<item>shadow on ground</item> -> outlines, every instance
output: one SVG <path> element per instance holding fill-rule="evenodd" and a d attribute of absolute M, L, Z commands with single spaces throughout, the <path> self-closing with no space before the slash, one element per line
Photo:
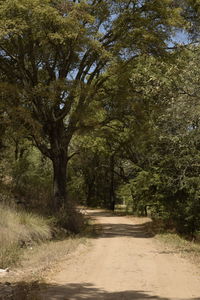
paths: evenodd
<path fill-rule="evenodd" d="M 0 295 L 0 300 L 5 300 L 9 299 L 14 300 L 72 300 L 85 300 L 83 299 L 93 300 L 151 300 L 199 300 L 200 298 L 180 299 L 170 298 L 165 298 L 154 295 L 147 291 L 133 291 L 135 290 L 116 292 L 108 292 L 104 290 L 96 288 L 96 287 L 89 283 L 81 284 L 69 284 L 61 286 L 56 285 L 40 284 L 39 283 L 29 284 L 21 282 L 16 285 L 10 286 L 10 293 L 8 293 L 2 297 Z"/>
<path fill-rule="evenodd" d="M 146 229 L 147 223 L 141 224 L 115 224 L 105 223 L 100 225 L 102 233 L 98 236 L 97 237 L 109 238 L 120 237 L 124 237 L 143 238 L 149 238 L 155 236 L 152 234 L 147 232 Z"/>
<path fill-rule="evenodd" d="M 93 217 L 115 217 L 114 213 L 110 212 L 111 211 L 101 210 L 96 210 L 86 209 L 87 215 Z"/>
<path fill-rule="evenodd" d="M 96 221 L 97 219 L 97 225 L 94 225 L 97 235 L 96 233 L 96 238 L 106 238 L 123 237 L 144 238 L 149 238 L 154 236 L 154 234 L 147 231 L 148 226 L 151 222 L 149 220 L 143 223 L 139 224 L 113 223 L 104 223 L 98 224 L 98 218 L 102 217 L 106 220 L 107 216 L 110 220 L 114 220 L 114 218 L 118 218 L 120 216 L 117 216 L 109 212 L 101 211 L 89 211 L 89 213 L 87 213 L 88 217 Z"/>

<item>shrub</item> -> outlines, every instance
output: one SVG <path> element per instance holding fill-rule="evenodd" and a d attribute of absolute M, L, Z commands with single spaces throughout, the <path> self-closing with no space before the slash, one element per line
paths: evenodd
<path fill-rule="evenodd" d="M 62 209 L 55 217 L 55 221 L 57 226 L 64 228 L 70 232 L 68 233 L 73 233 L 77 234 L 81 232 L 83 229 L 85 225 L 84 219 L 83 215 L 74 208 Z"/>

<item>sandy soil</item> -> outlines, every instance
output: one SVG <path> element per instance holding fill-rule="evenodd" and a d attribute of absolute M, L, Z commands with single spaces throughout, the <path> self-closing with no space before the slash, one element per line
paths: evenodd
<path fill-rule="evenodd" d="M 144 230 L 144 222 L 147 221 L 139 218 L 131 218 L 118 216 L 114 216 L 105 212 L 96 210 L 87 212 L 102 226 L 102 232 L 98 237 L 93 239 L 90 247 L 81 249 L 77 252 L 68 260 L 62 264 L 62 270 L 55 275 L 53 275 L 47 284 L 43 287 L 38 299 L 58 299 L 79 300 L 86 299 L 93 300 L 97 299 L 130 300 L 144 300 L 148 299 L 155 300 L 200 300 L 200 278 L 199 270 L 193 265 L 172 251 L 165 251 L 163 247 L 152 237 L 146 234 Z"/>

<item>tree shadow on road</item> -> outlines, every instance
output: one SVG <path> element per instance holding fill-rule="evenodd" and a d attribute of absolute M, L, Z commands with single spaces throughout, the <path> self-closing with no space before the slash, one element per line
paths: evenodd
<path fill-rule="evenodd" d="M 109 211 L 103 210 L 94 209 L 94 210 L 89 209 L 87 210 L 86 211 L 87 216 L 94 218 L 99 217 L 116 217 L 116 216 L 113 212 Z"/>
<path fill-rule="evenodd" d="M 112 214 L 112 213 L 104 211 L 90 211 L 88 214 L 89 219 L 93 219 L 93 220 L 97 221 L 93 226 L 95 235 L 91 237 L 102 238 L 126 237 L 141 238 L 150 238 L 154 236 L 153 232 L 148 232 L 147 229 L 150 222 L 148 218 L 145 222 L 145 220 L 139 224 L 130 224 L 130 221 L 126 223 L 115 223 L 113 219 L 119 217 L 117 216 Z M 98 223 L 98 218 L 102 217 L 106 221 L 107 216 L 110 222 L 102 223 Z M 125 217 L 123 221 L 126 221 Z"/>
<path fill-rule="evenodd" d="M 120 237 L 124 237 L 143 238 L 150 238 L 154 236 L 153 234 L 146 231 L 146 229 L 147 223 L 139 224 L 116 224 L 104 223 L 100 225 L 101 232 L 99 236 L 97 234 L 97 237 L 109 238 Z"/>
<path fill-rule="evenodd" d="M 5 295 L 5 297 L 0 297 L 0 300 L 5 300 L 9 299 L 16 300 L 74 300 L 82 300 L 86 299 L 91 300 L 148 300 L 199 300 L 200 298 L 188 298 L 182 299 L 160 297 L 155 295 L 152 295 L 150 291 L 134 291 L 134 290 L 114 292 L 109 292 L 102 289 L 97 288 L 90 283 L 70 284 L 64 285 L 44 284 L 38 283 L 31 287 L 27 283 L 21 282 L 14 286 L 9 288 L 12 289 L 12 293 Z"/>

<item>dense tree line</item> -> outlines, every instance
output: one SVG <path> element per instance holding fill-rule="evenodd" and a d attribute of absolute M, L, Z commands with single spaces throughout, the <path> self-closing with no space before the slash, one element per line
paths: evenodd
<path fill-rule="evenodd" d="M 0 173 L 2 195 L 0 201 L 8 201 L 12 198 L 19 202 L 46 210 L 71 210 L 75 203 L 104 207 L 114 210 L 117 204 L 124 204 L 130 212 L 143 215 L 149 207 L 152 214 L 163 219 L 182 233 L 193 234 L 200 229 L 199 172 L 199 72 L 198 68 L 199 60 L 198 30 L 200 1 L 185 0 L 179 1 L 171 0 L 139 1 L 133 0 L 99 1 L 33 0 L 0 1 L 0 91 L 1 95 L 0 112 L 0 148 L 1 152 Z M 179 45 L 176 38 L 181 31 L 188 45 Z"/>

